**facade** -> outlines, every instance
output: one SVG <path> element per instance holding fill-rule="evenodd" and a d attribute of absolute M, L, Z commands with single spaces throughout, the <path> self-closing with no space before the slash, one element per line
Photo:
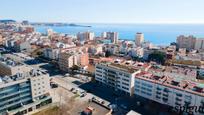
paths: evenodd
<path fill-rule="evenodd" d="M 88 66 L 89 62 L 89 54 L 87 53 L 79 53 L 77 57 L 77 65 L 84 66 Z"/>
<path fill-rule="evenodd" d="M 24 41 L 12 39 L 8 39 L 10 40 L 6 40 L 5 46 L 8 48 L 9 48 L 17 52 L 26 51 L 28 52 L 31 51 L 31 46 L 29 42 L 28 41 Z"/>
<path fill-rule="evenodd" d="M 43 50 L 43 53 L 44 57 L 49 58 L 47 59 L 58 60 L 59 58 L 59 54 L 60 50 L 59 49 L 47 48 Z"/>
<path fill-rule="evenodd" d="M 14 48 L 13 48 L 16 52 L 27 51 L 27 52 L 31 51 L 31 46 L 29 42 L 27 41 L 20 42 L 16 41 L 14 44 Z"/>
<path fill-rule="evenodd" d="M 59 56 L 59 62 L 58 60 L 59 64 L 60 70 L 64 71 L 68 71 L 69 69 L 70 68 L 74 66 L 75 65 L 77 65 L 77 54 L 76 56 L 75 52 L 61 52 Z"/>
<path fill-rule="evenodd" d="M 142 33 L 137 33 L 135 39 L 135 43 L 137 46 L 141 46 L 144 41 L 144 34 Z"/>
<path fill-rule="evenodd" d="M 118 42 L 119 37 L 118 39 L 119 36 L 117 32 L 106 32 L 107 39 L 110 39 L 112 43 L 117 44 Z"/>
<path fill-rule="evenodd" d="M 103 62 L 101 63 L 96 65 L 95 76 L 95 80 L 99 82 L 100 83 L 107 85 L 113 88 L 117 91 L 117 90 L 122 91 L 129 94 L 131 96 L 133 95 L 134 89 L 134 78 L 137 73 L 141 71 L 137 69 L 130 68 L 127 66 L 114 63 Z"/>
<path fill-rule="evenodd" d="M 203 84 L 201 84 L 182 79 L 181 79 L 178 77 L 159 76 L 157 75 L 151 74 L 147 72 L 141 72 L 135 76 L 135 92 L 134 90 L 135 95 L 139 95 L 140 96 L 159 103 L 174 107 L 193 106 L 199 107 L 203 107 L 204 105 L 204 88 Z M 197 115 L 201 115 L 201 113 L 197 112 L 199 113 L 194 113 Z"/>
<path fill-rule="evenodd" d="M 188 36 L 180 35 L 182 36 L 178 36 L 177 39 L 177 44 L 179 48 L 185 48 L 189 50 L 192 49 L 194 49 L 196 41 L 196 38 L 193 36 L 192 35 Z"/>
<path fill-rule="evenodd" d="M 203 49 L 204 49 L 204 39 L 198 38 L 197 40 L 196 38 L 195 47 L 194 49 L 198 50 Z"/>
<path fill-rule="evenodd" d="M 22 63 L 16 62 L 14 60 L 4 57 L 0 57 L 0 75 L 14 75 L 18 73 L 19 72 L 27 72 L 31 70 L 31 68 L 26 65 Z"/>
<path fill-rule="evenodd" d="M 59 56 L 59 60 L 58 63 L 59 61 L 59 66 L 62 71 L 69 71 L 69 69 L 75 65 L 82 66 L 88 66 L 89 62 L 89 55 L 90 54 L 81 52 L 73 51 L 63 51 L 65 52 L 61 52 Z"/>
<path fill-rule="evenodd" d="M 138 48 L 133 48 L 129 51 L 129 55 L 132 57 L 143 57 L 144 55 L 144 49 L 140 47 L 136 47 Z"/>
<path fill-rule="evenodd" d="M 1 34 L 0 35 L 0 45 L 3 45 L 4 40 Z"/>
<path fill-rule="evenodd" d="M 39 108 L 42 107 L 42 106 L 52 102 L 52 100 L 50 96 L 49 95 L 50 84 L 49 83 L 49 75 L 40 71 L 41 70 L 31 70 L 30 72 L 22 73 L 17 73 L 16 75 L 10 76 L 6 76 L 0 77 L 0 114 L 7 114 L 11 115 L 20 114 L 25 114 L 29 112 Z"/>
<path fill-rule="evenodd" d="M 107 38 L 107 32 L 102 32 L 101 34 L 101 38 Z"/>
<path fill-rule="evenodd" d="M 80 42 L 84 42 L 89 40 L 93 40 L 95 36 L 96 35 L 92 32 L 80 32 L 77 34 L 77 38 Z"/>

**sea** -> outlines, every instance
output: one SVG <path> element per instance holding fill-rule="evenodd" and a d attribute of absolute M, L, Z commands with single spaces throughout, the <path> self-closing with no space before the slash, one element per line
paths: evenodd
<path fill-rule="evenodd" d="M 69 26 L 35 26 L 35 30 L 38 32 L 42 33 L 46 33 L 47 31 L 47 29 L 52 29 L 56 32 L 60 33 L 76 35 L 79 32 L 92 31 L 93 33 L 94 31 L 96 36 L 100 36 L 102 32 L 106 32 L 111 31 L 120 33 L 119 34 L 119 39 L 122 40 L 131 40 L 133 41 L 137 32 L 141 32 L 145 34 L 144 35 L 145 41 L 147 41 L 151 42 L 156 45 L 168 45 L 172 42 L 176 42 L 176 40 L 177 36 L 182 35 L 193 35 L 196 37 L 200 38 L 204 38 L 204 24 L 79 24 L 82 25 L 87 25 L 92 27 Z"/>

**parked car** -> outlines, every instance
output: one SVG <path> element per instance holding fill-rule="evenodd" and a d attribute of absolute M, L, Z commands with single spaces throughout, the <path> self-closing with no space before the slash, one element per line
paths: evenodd
<path fill-rule="evenodd" d="M 121 103 L 120 107 L 126 110 L 128 109 L 126 105 L 122 104 Z"/>

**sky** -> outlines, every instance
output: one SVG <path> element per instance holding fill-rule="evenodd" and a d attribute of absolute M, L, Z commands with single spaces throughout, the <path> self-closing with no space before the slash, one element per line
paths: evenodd
<path fill-rule="evenodd" d="M 204 0 L 1 0 L 0 4 L 0 19 L 13 19 L 18 21 L 27 20 L 31 22 L 57 22 L 80 23 L 204 23 Z"/>

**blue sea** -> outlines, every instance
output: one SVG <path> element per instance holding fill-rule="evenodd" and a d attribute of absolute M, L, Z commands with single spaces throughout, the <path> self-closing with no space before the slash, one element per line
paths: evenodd
<path fill-rule="evenodd" d="M 182 35 L 193 35 L 200 38 L 204 38 L 204 24 L 80 24 L 83 25 L 89 25 L 92 27 L 84 27 L 64 26 L 35 26 L 36 31 L 43 33 L 46 33 L 47 29 L 51 28 L 52 29 L 57 32 L 61 33 L 70 34 L 76 34 L 79 32 L 90 31 L 95 32 L 96 37 L 97 36 L 100 36 L 102 32 L 110 31 L 119 32 L 119 39 L 126 40 L 133 40 L 135 39 L 135 35 L 137 32 L 141 32 L 144 33 L 145 39 L 147 41 L 149 41 L 157 45 L 167 45 L 172 42 L 176 42 L 176 40 L 177 36 Z"/>

